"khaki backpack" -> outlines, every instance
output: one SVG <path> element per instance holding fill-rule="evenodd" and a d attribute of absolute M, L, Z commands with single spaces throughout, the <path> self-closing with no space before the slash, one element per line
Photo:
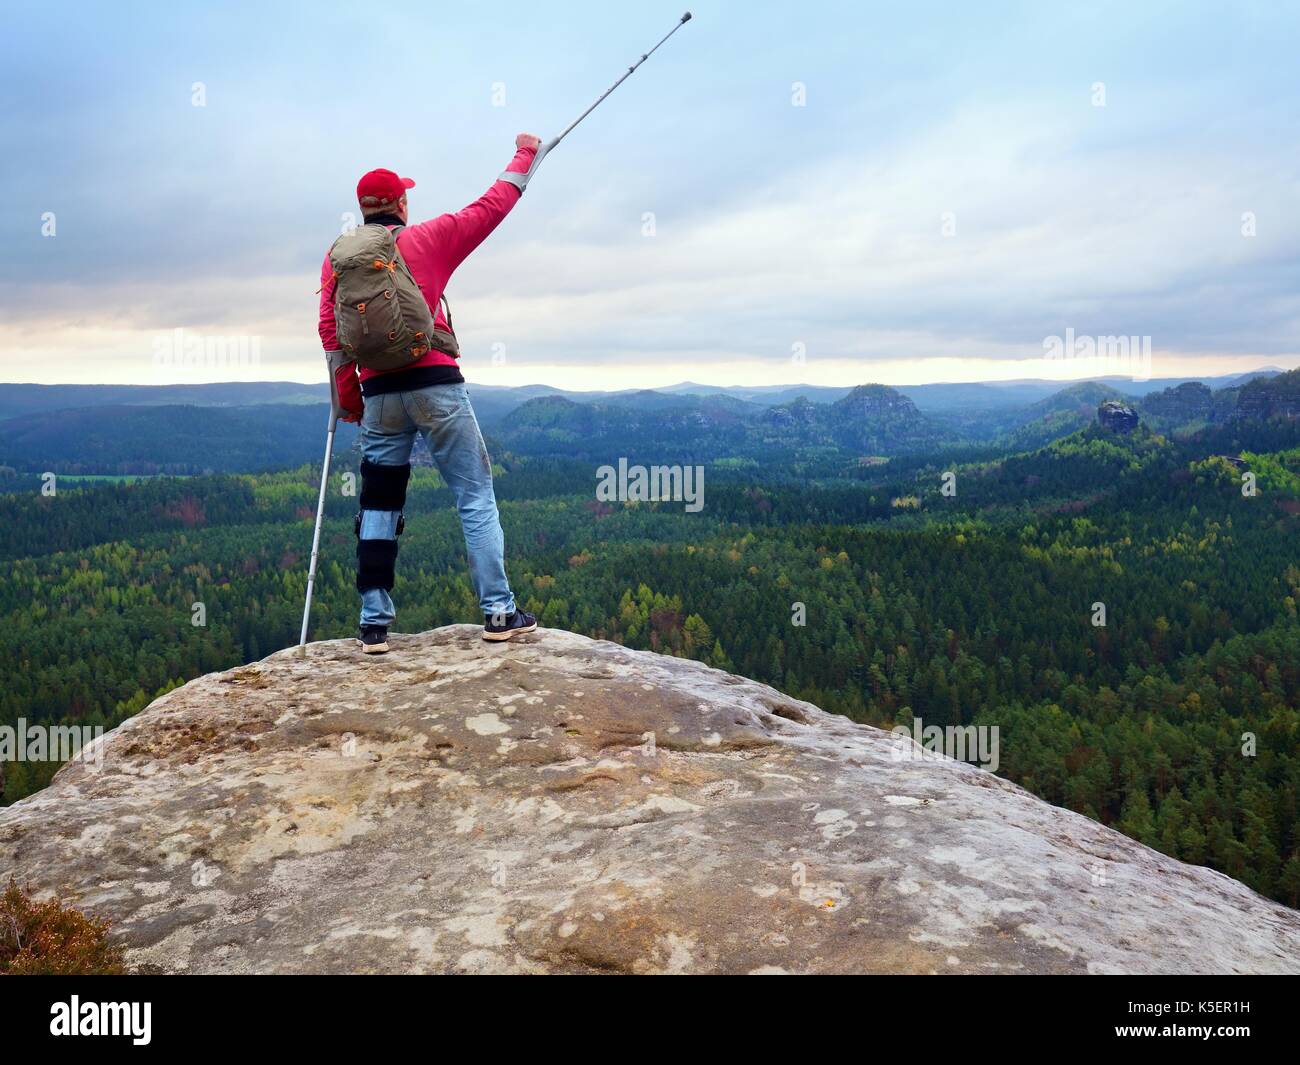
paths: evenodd
<path fill-rule="evenodd" d="M 453 333 L 435 328 L 433 313 L 397 247 L 395 237 L 402 227 L 389 228 L 380 224 L 365 224 L 339 237 L 330 249 L 329 259 L 336 283 L 334 308 L 336 332 L 341 351 L 360 366 L 377 371 L 395 370 L 412 364 L 433 348 L 459 359 L 460 351 Z M 448 306 L 447 319 L 449 330 L 452 325 Z"/>

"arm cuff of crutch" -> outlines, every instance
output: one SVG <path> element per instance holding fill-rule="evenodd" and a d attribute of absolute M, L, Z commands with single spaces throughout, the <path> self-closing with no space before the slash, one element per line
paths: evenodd
<path fill-rule="evenodd" d="M 514 185 L 518 188 L 521 194 L 525 191 L 529 176 L 525 173 L 510 171 L 503 171 L 497 179 Z"/>

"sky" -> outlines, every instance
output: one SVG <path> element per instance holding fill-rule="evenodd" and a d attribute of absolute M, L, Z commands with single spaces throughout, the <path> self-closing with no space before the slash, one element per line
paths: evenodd
<path fill-rule="evenodd" d="M 699 3 L 687 24 L 548 156 L 514 211 L 457 272 L 447 289 L 470 383 L 600 389 L 662 386 L 684 380 L 721 385 L 907 383 L 1083 376 L 1190 377 L 1300 364 L 1300 91 L 1294 74 L 1300 4 L 1249 2 L 750 2 Z M 219 380 L 325 380 L 314 295 L 325 250 L 354 214 L 357 177 L 379 165 L 413 177 L 412 222 L 461 208 L 483 192 L 512 156 L 515 133 L 557 134 L 674 24 L 683 10 L 660 3 L 220 3 L 0 3 L 0 381 L 157 384 Z"/>

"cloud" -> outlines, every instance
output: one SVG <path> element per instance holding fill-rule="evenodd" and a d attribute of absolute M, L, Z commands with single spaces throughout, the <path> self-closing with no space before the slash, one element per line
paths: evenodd
<path fill-rule="evenodd" d="M 512 369 L 657 379 L 667 365 L 707 372 L 786 372 L 797 345 L 807 354 L 809 376 L 898 364 L 996 373 L 996 363 L 1040 356 L 1044 338 L 1060 334 L 1148 336 L 1166 365 L 1240 356 L 1281 363 L 1295 353 L 1300 313 L 1300 159 L 1282 130 L 1295 96 L 1276 93 L 1272 35 L 1246 24 L 1257 58 L 1223 66 L 1209 30 L 1188 19 L 1153 20 L 1111 9 L 1107 23 L 1133 31 L 1099 62 L 1086 25 L 1064 14 L 999 25 L 996 11 L 938 23 L 933 48 L 919 25 L 884 23 L 864 37 L 873 65 L 834 29 L 865 31 L 850 15 L 817 14 L 785 51 L 771 12 L 734 24 L 735 53 L 712 56 L 716 83 L 688 88 L 680 73 L 701 77 L 700 54 L 667 54 L 655 92 L 635 87 L 549 160 L 516 211 L 455 276 L 448 292 L 472 375 L 498 349 Z M 108 124 L 94 94 L 59 91 L 52 100 L 59 138 L 27 112 L 0 120 L 38 143 L 0 182 L 0 191 L 17 209 L 3 222 L 7 253 L 0 263 L 0 377 L 93 372 L 154 380 L 153 346 L 177 327 L 212 336 L 258 336 L 267 374 L 310 379 L 320 368 L 313 295 L 320 258 L 348 208 L 359 159 L 376 157 L 417 175 L 416 211 L 471 199 L 502 163 L 516 117 L 487 107 L 488 75 L 453 48 L 442 93 L 451 119 L 429 135 L 393 137 L 358 118 L 355 102 L 320 96 L 321 81 L 291 57 L 278 69 L 259 63 L 260 44 L 234 61 L 230 41 L 213 53 L 165 52 L 133 82 L 105 81 L 117 122 Z M 512 98 L 545 98 L 536 58 L 510 83 Z M 592 74 L 569 70 L 547 107 L 564 112 Z M 188 106 L 192 71 L 210 71 L 213 106 L 203 114 Z M 42 239 L 36 221 L 48 200 L 59 201 L 59 236 Z M 809 107 L 791 108 L 787 88 L 797 76 L 809 81 Z M 359 130 L 339 155 L 321 150 L 342 127 Z M 326 42 L 303 27 L 305 56 L 327 56 Z M 1107 78 L 1107 107 L 1092 107 L 1090 85 Z M 95 64 L 121 74 L 133 58 L 126 52 Z M 406 67 L 395 75 L 410 94 L 423 82 Z M 1062 42 L 1049 57 L 1032 51 L 1046 40 Z M 1241 233 L 1249 211 L 1256 235 Z M 1153 62 L 1133 66 L 1147 46 Z"/>

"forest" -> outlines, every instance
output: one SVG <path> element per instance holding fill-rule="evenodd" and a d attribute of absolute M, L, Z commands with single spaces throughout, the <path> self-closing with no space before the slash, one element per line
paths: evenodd
<path fill-rule="evenodd" d="M 700 661 L 754 678 L 865 724 L 983 724 L 1000 729 L 1001 775 L 1176 857 L 1211 866 L 1290 906 L 1300 905 L 1300 623 L 1300 422 L 1276 420 L 1214 424 L 1193 433 L 1109 432 L 1095 422 L 1030 451 L 978 444 L 852 461 L 806 451 L 785 465 L 743 452 L 708 462 L 704 510 L 688 514 L 679 503 L 602 503 L 594 497 L 596 459 L 526 453 L 492 442 L 512 584 L 541 624 Z M 187 679 L 261 658 L 297 641 L 319 467 L 275 471 L 59 484 L 53 496 L 25 481 L 0 496 L 0 652 L 10 666 L 0 701 L 0 723 L 118 724 Z M 450 495 L 431 467 L 414 473 L 394 592 L 400 632 L 478 620 Z M 342 448 L 331 481 L 313 628 L 318 640 L 355 634 L 352 522 L 357 500 L 344 493 L 357 453 Z M 56 764 L 4 764 L 4 803 L 45 786 Z"/>

